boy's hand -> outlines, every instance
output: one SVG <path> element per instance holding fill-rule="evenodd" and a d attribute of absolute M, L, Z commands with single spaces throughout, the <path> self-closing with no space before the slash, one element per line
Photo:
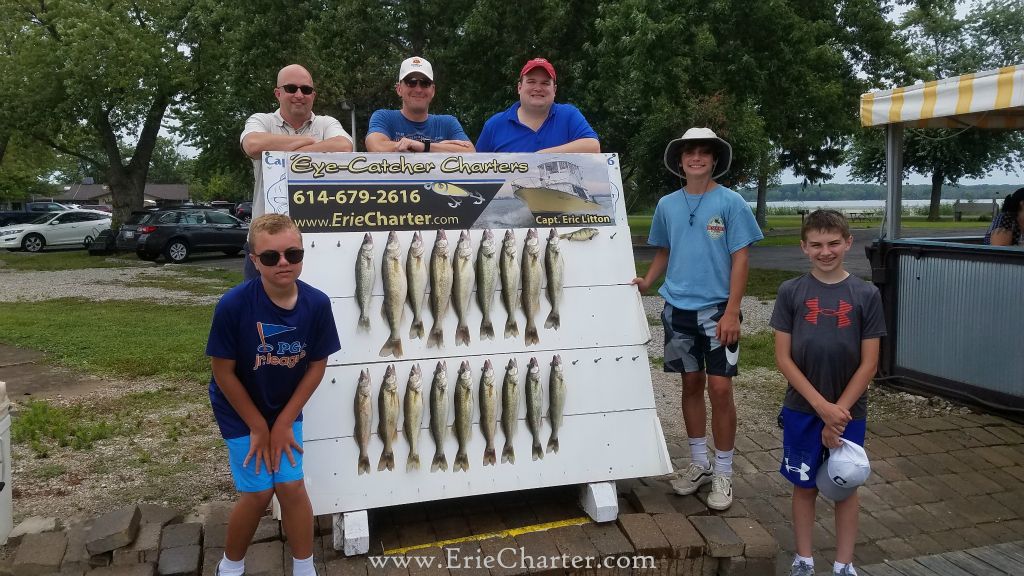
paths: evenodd
<path fill-rule="evenodd" d="M 740 323 L 739 314 L 726 311 L 716 326 L 716 337 L 723 345 L 728 346 L 738 342 L 740 335 Z"/>
<path fill-rule="evenodd" d="M 302 448 L 295 439 L 291 425 L 286 426 L 275 423 L 270 435 L 270 446 L 273 469 L 274 473 L 279 471 L 282 454 L 286 455 L 292 467 L 296 466 L 296 462 L 292 449 L 296 450 L 300 453 L 303 453 Z"/>
<path fill-rule="evenodd" d="M 646 293 L 650 289 L 651 285 L 645 278 L 637 277 L 630 282 L 634 285 L 636 285 L 641 293 L 642 294 Z"/>
<path fill-rule="evenodd" d="M 850 412 L 846 409 L 834 403 L 823 403 L 821 406 L 816 408 L 818 414 L 825 424 L 825 430 L 837 435 L 843 434 L 847 423 L 852 419 Z"/>
<path fill-rule="evenodd" d="M 842 443 L 840 439 L 840 435 L 833 433 L 827 426 L 822 432 L 821 439 L 822 437 L 822 444 L 829 449 L 837 449 Z"/>
<path fill-rule="evenodd" d="M 270 471 L 270 435 L 265 423 L 262 427 L 254 428 L 250 428 L 250 446 L 249 451 L 243 463 L 243 467 L 247 467 L 251 459 L 255 458 L 255 471 L 256 475 L 260 475 L 261 467 L 266 470 Z"/>

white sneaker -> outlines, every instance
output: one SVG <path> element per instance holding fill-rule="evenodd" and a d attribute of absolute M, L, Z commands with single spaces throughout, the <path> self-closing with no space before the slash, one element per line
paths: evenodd
<path fill-rule="evenodd" d="M 814 567 L 808 563 L 800 561 L 802 562 L 792 564 L 790 576 L 814 576 Z"/>
<path fill-rule="evenodd" d="M 679 477 L 669 482 L 676 494 L 685 496 L 695 493 L 701 486 L 711 481 L 713 475 L 713 471 L 712 467 L 705 468 L 695 462 L 691 462 L 683 472 L 679 474 Z"/>
<path fill-rule="evenodd" d="M 711 491 L 707 499 L 707 506 L 712 509 L 721 511 L 729 508 L 733 501 L 731 477 L 715 474 L 711 481 Z"/>

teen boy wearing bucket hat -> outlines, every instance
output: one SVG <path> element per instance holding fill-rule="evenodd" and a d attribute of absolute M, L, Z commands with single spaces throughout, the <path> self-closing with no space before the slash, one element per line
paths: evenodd
<path fill-rule="evenodd" d="M 595 153 L 600 153 L 600 145 L 597 134 L 575 106 L 568 104 L 559 104 L 554 102 L 557 85 L 557 74 L 552 64 L 544 58 L 535 58 L 527 62 L 521 70 L 517 86 L 520 101 L 487 120 L 476 143 L 477 152 Z"/>
<path fill-rule="evenodd" d="M 867 459 L 862 448 L 866 427 L 868 385 L 877 369 L 881 336 L 886 334 L 880 294 L 875 286 L 846 272 L 842 263 L 853 242 L 845 216 L 833 210 L 817 210 L 808 215 L 801 229 L 801 247 L 811 262 L 811 273 L 781 283 L 770 323 L 775 330 L 775 362 L 789 383 L 779 418 L 783 433 L 783 452 L 780 473 L 793 484 L 792 511 L 795 552 L 790 576 L 814 576 L 812 538 L 815 522 L 815 503 L 818 492 L 835 501 L 835 558 L 832 574 L 850 576 L 857 573 L 852 564 L 858 526 L 859 502 L 854 489 L 867 478 Z"/>
<path fill-rule="evenodd" d="M 659 199 L 652 223 L 648 243 L 660 247 L 645 277 L 632 280 L 644 293 L 665 273 L 665 281 L 659 292 L 666 302 L 662 316 L 665 332 L 664 371 L 682 373 L 682 411 L 691 450 L 691 464 L 671 483 L 676 494 L 692 494 L 709 481 L 712 485 L 706 504 L 717 511 L 727 509 L 732 503 L 732 466 L 736 427 L 736 415 L 731 378 L 737 374 L 741 315 L 740 305 L 748 278 L 748 247 L 763 237 L 751 211 L 740 195 L 716 182 L 731 167 L 732 147 L 708 128 L 692 128 L 666 146 L 664 162 L 669 171 L 681 179 L 681 188 Z M 715 445 L 715 463 L 710 464 L 707 446 L 704 391 L 706 384 L 712 408 L 711 424 Z"/>

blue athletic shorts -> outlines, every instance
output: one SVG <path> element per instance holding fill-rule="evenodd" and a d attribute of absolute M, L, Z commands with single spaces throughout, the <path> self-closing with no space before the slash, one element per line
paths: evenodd
<path fill-rule="evenodd" d="M 715 336 L 718 323 L 724 314 L 726 303 L 696 311 L 679 309 L 666 302 L 662 315 L 665 337 L 664 372 L 687 373 L 704 371 L 710 375 L 731 377 L 738 375 L 739 341 L 726 348 Z"/>
<path fill-rule="evenodd" d="M 250 445 L 250 436 L 224 439 L 228 449 L 230 465 L 236 489 L 240 492 L 260 492 L 271 489 L 277 484 L 303 479 L 302 460 L 303 454 L 292 448 L 292 453 L 296 463 L 293 467 L 286 454 L 282 452 L 280 468 L 277 473 L 268 470 L 265 463 L 261 463 L 260 473 L 256 475 L 255 464 L 255 458 L 250 459 L 248 467 L 243 467 L 243 463 L 249 451 Z M 298 444 L 302 447 L 302 421 L 296 421 L 292 425 L 293 434 Z"/>
<path fill-rule="evenodd" d="M 780 473 L 793 484 L 805 488 L 815 488 L 818 468 L 827 457 L 827 450 L 823 445 L 820 438 L 825 424 L 817 415 L 798 411 L 783 407 L 779 417 L 783 430 L 783 460 L 780 466 Z M 851 420 L 847 425 L 842 437 L 861 446 L 865 443 L 866 419 Z"/>

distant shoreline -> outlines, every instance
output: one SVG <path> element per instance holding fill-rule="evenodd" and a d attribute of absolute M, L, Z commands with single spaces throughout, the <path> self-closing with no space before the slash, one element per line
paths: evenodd
<path fill-rule="evenodd" d="M 885 185 L 862 183 L 864 184 L 816 184 L 804 186 L 800 184 L 788 184 L 768 189 L 767 202 L 800 202 L 804 203 L 834 201 L 884 201 L 886 197 Z M 1020 184 L 943 186 L 942 202 L 952 202 L 958 199 L 967 200 L 982 200 L 1001 199 L 1024 185 L 1024 178 Z M 931 185 L 903 185 L 902 192 L 904 201 L 915 200 L 929 201 L 931 191 Z M 757 196 L 756 189 L 741 188 L 736 190 L 749 202 L 756 201 Z"/>

